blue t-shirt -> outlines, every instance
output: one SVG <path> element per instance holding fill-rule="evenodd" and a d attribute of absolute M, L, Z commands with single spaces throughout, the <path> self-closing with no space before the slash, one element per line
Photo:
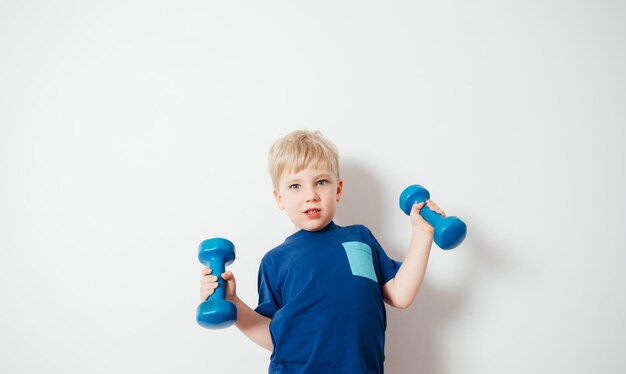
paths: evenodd
<path fill-rule="evenodd" d="M 271 319 L 270 332 L 274 347 L 268 373 L 315 373 L 352 374 L 383 373 L 386 315 L 382 291 L 383 285 L 394 277 L 401 264 L 390 259 L 368 229 L 361 225 L 342 227 L 332 222 L 323 229 L 315 232 L 301 230 L 288 237 L 285 242 L 268 252 L 261 261 L 258 278 L 259 304 L 255 311 Z"/>

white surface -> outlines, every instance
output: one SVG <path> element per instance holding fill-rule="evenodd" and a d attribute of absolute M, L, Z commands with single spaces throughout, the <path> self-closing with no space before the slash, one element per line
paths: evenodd
<path fill-rule="evenodd" d="M 100 2 L 1 2 L 0 9 L 0 373 L 265 373 L 269 354 L 255 346 L 234 328 L 216 332 L 201 329 L 195 322 L 200 267 L 195 256 L 200 240 L 222 235 L 235 241 L 239 256 L 233 267 L 242 299 L 256 303 L 256 273 L 261 256 L 291 232 L 289 221 L 275 206 L 266 169 L 266 153 L 273 140 L 296 128 L 320 129 L 341 149 L 345 193 L 336 222 L 367 224 L 394 258 L 402 258 L 410 235 L 408 219 L 397 207 L 397 196 L 407 184 L 422 183 L 447 212 L 465 219 L 470 230 L 464 245 L 448 253 L 434 248 L 424 289 L 410 310 L 388 312 L 387 373 L 614 373 L 626 371 L 623 348 L 626 343 L 624 273 L 626 259 L 625 142 L 626 32 L 623 1 L 410 2 L 136 1 Z"/>

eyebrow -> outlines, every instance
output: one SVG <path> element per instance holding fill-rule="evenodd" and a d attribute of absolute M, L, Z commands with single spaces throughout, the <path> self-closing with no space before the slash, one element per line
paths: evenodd
<path fill-rule="evenodd" d="M 321 173 L 323 174 L 316 175 L 314 179 L 326 178 L 330 178 L 331 176 L 331 174 L 327 173 Z"/>
<path fill-rule="evenodd" d="M 328 173 L 320 173 L 322 174 L 315 175 L 313 178 L 314 180 L 323 179 L 327 179 L 331 178 L 332 174 Z M 294 178 L 286 181 L 287 184 L 298 183 L 302 182 L 303 180 L 303 178 Z"/>
<path fill-rule="evenodd" d="M 285 184 L 290 184 L 298 182 L 300 182 L 303 180 L 301 179 L 290 179 L 285 181 Z"/>

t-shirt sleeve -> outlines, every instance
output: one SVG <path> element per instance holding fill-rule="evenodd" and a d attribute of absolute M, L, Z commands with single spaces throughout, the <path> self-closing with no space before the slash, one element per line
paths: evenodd
<path fill-rule="evenodd" d="M 394 260 L 388 257 L 386 253 L 382 247 L 373 235 L 370 230 L 366 228 L 368 234 L 371 240 L 376 253 L 375 257 L 378 261 L 381 275 L 382 279 L 382 286 L 390 280 L 394 278 L 400 267 L 402 263 Z"/>
<path fill-rule="evenodd" d="M 281 304 L 279 294 L 275 286 L 276 280 L 275 273 L 270 261 L 268 258 L 263 258 L 259 269 L 258 278 L 258 292 L 259 298 L 258 305 L 255 309 L 255 311 L 264 316 L 272 319 L 274 315 L 279 309 Z"/>

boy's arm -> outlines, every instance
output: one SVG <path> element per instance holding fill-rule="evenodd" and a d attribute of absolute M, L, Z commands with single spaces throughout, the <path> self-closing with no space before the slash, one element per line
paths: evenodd
<path fill-rule="evenodd" d="M 419 213 L 424 203 L 414 205 L 410 215 L 413 230 L 407 254 L 402 264 L 395 277 L 386 283 L 383 287 L 383 295 L 386 302 L 392 306 L 403 309 L 408 308 L 413 302 L 422 284 L 425 274 L 432 244 L 434 230 L 431 225 L 423 219 Z M 445 217 L 445 213 L 432 201 L 428 200 L 426 205 L 432 210 L 441 214 Z"/>
<path fill-rule="evenodd" d="M 229 300 L 236 305 L 237 311 L 237 319 L 235 326 L 251 340 L 258 345 L 270 351 L 273 351 L 273 345 L 270 333 L 269 326 L 271 319 L 260 314 L 246 304 L 236 296 Z"/>
<path fill-rule="evenodd" d="M 234 275 L 231 271 L 226 271 L 221 275 L 225 282 L 225 298 L 236 306 L 237 310 L 237 319 L 234 325 L 255 343 L 262 347 L 271 351 L 273 350 L 273 344 L 271 338 L 269 327 L 270 319 L 258 313 L 237 297 L 236 290 L 236 283 Z M 204 267 L 201 271 L 201 300 L 203 301 L 213 294 L 216 287 L 218 287 L 217 276 L 211 275 L 212 271 L 209 267 Z"/>

